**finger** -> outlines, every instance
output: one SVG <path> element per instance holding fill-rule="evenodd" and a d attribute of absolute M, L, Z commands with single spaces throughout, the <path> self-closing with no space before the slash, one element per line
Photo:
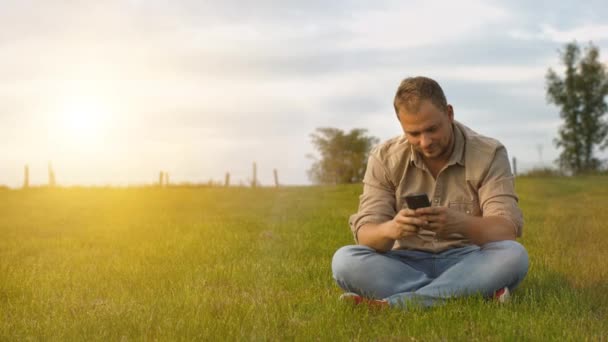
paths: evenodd
<path fill-rule="evenodd" d="M 417 234 L 415 233 L 405 233 L 398 238 L 400 239 L 406 239 L 412 236 L 414 236 Z"/>
<path fill-rule="evenodd" d="M 410 217 L 413 216 L 417 216 L 416 211 L 408 208 L 404 208 L 398 213 L 402 216 L 406 216 Z"/>
<path fill-rule="evenodd" d="M 417 214 L 426 214 L 433 213 L 437 207 L 423 207 L 415 210 Z"/>
<path fill-rule="evenodd" d="M 418 214 L 423 214 L 425 213 L 431 215 L 438 215 L 444 213 L 446 213 L 448 209 L 447 207 L 437 206 L 433 206 L 435 207 L 428 207 L 417 209 L 422 211 L 420 212 L 417 211 Z"/>
<path fill-rule="evenodd" d="M 418 228 L 414 226 L 409 225 L 405 225 L 401 227 L 401 232 L 416 233 L 418 230 Z"/>
<path fill-rule="evenodd" d="M 432 221 L 434 221 L 434 216 L 422 215 L 424 216 L 418 216 L 417 218 L 424 221 L 428 223 Z"/>
<path fill-rule="evenodd" d="M 416 235 L 417 233 L 417 231 L 403 230 L 398 233 L 398 235 L 400 238 L 404 238 L 408 236 Z"/>
<path fill-rule="evenodd" d="M 424 225 L 428 224 L 428 221 L 415 217 L 402 217 L 404 216 L 396 218 L 396 221 L 401 224 L 408 225 L 412 225 L 417 226 Z"/>
<path fill-rule="evenodd" d="M 418 229 L 416 227 L 407 225 L 409 226 L 404 226 L 400 232 L 399 235 L 403 237 L 404 236 L 409 236 L 414 235 L 418 233 Z"/>
<path fill-rule="evenodd" d="M 428 229 L 432 230 L 436 230 L 441 229 L 444 225 L 441 223 L 436 222 L 432 222 L 427 225 Z"/>
<path fill-rule="evenodd" d="M 445 221 L 445 217 L 443 215 L 439 214 L 435 215 L 430 215 L 424 216 L 424 218 L 424 219 L 430 223 L 436 222 L 434 223 L 440 223 Z M 420 217 L 422 219 L 423 217 Z"/>

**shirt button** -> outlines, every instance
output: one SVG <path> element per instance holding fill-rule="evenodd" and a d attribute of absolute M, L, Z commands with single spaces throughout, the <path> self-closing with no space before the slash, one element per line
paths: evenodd
<path fill-rule="evenodd" d="M 437 199 L 434 199 L 434 203 L 439 203 L 439 199 L 435 198 Z"/>
<path fill-rule="evenodd" d="M 466 210 L 466 213 L 469 214 L 470 214 L 470 210 Z"/>

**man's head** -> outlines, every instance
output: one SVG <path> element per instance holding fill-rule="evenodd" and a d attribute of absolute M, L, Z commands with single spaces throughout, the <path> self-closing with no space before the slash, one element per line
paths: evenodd
<path fill-rule="evenodd" d="M 422 154 L 425 159 L 434 160 L 448 159 L 453 145 L 453 133 L 452 129 L 453 117 L 453 107 L 448 104 L 442 89 L 436 81 L 425 77 L 413 77 L 404 79 L 397 90 L 394 101 L 394 107 L 403 130 L 408 140 L 415 150 Z"/>

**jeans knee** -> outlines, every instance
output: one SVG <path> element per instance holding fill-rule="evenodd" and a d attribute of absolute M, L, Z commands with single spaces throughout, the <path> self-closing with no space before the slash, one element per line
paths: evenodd
<path fill-rule="evenodd" d="M 332 271 L 333 275 L 336 280 L 345 278 L 344 277 L 348 274 L 354 271 L 358 264 L 357 257 L 362 254 L 366 254 L 374 251 L 370 248 L 365 246 L 355 245 L 348 245 L 340 248 L 336 251 L 332 259 Z"/>
<path fill-rule="evenodd" d="M 518 242 L 513 240 L 505 240 L 503 241 L 493 242 L 491 248 L 497 248 L 501 250 L 501 260 L 504 267 L 510 272 L 515 274 L 518 278 L 522 279 L 527 273 L 529 265 L 529 258 L 528 253 L 524 246 Z"/>

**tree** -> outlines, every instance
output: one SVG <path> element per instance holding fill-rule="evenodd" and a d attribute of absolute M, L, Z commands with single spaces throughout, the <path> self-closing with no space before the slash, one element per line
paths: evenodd
<path fill-rule="evenodd" d="M 311 134 L 312 143 L 321 155 L 320 159 L 308 156 L 316 160 L 308 171 L 309 178 L 315 183 L 328 184 L 355 183 L 360 182 L 363 178 L 366 167 L 368 155 L 372 147 L 380 141 L 377 138 L 366 135 L 367 130 L 363 129 L 353 129 L 347 134 L 339 129 L 326 127 L 324 128 L 317 128 L 315 133 Z"/>
<path fill-rule="evenodd" d="M 608 94 L 608 79 L 605 67 L 599 60 L 599 49 L 591 43 L 585 49 L 585 53 L 582 57 L 580 50 L 576 42 L 567 44 L 560 56 L 565 67 L 565 78 L 560 78 L 555 71 L 549 69 L 546 76 L 547 96 L 547 101 L 556 105 L 560 108 L 560 117 L 564 120 L 558 131 L 558 136 L 555 140 L 556 147 L 563 148 L 557 161 L 560 167 L 575 174 L 587 171 L 594 171 L 600 168 L 601 164 L 600 160 L 594 157 L 594 150 L 598 147 L 603 150 L 608 144 L 605 140 L 608 133 L 608 124 L 603 118 L 608 109 L 605 98 Z"/>

